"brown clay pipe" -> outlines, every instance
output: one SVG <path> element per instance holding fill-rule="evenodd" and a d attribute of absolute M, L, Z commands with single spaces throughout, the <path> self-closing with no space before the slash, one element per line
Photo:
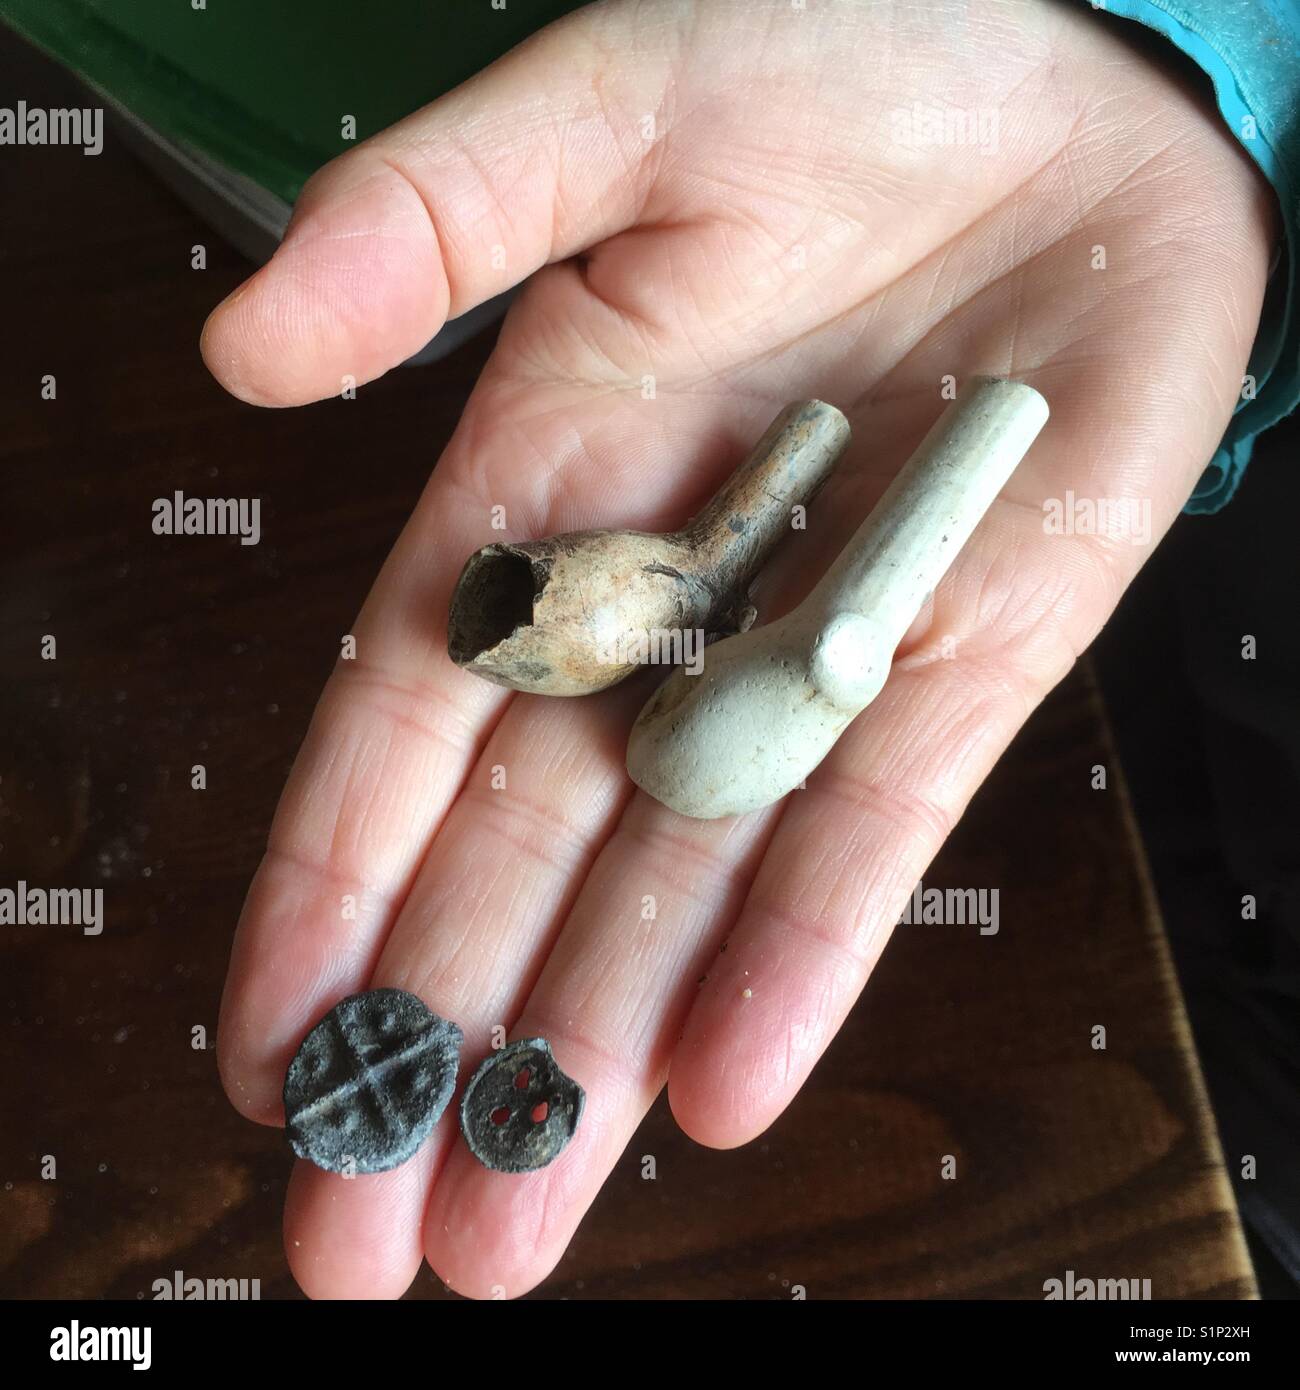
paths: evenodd
<path fill-rule="evenodd" d="M 663 634 L 701 633 L 705 639 L 745 630 L 755 619 L 747 594 L 753 577 L 792 522 L 792 508 L 812 499 L 849 440 L 849 423 L 835 407 L 814 400 L 791 404 L 778 415 L 751 453 L 699 515 L 678 532 L 660 535 L 629 531 L 589 530 L 531 542 L 490 544 L 469 557 L 454 591 L 449 619 L 448 650 L 455 663 L 503 686 L 546 695 L 581 695 L 601 690 L 625 678 L 664 644 Z"/>

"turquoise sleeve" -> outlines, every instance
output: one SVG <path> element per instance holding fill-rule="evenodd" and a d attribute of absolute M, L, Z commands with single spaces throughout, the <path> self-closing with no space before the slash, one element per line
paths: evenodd
<path fill-rule="evenodd" d="M 1139 22 L 1162 34 L 1206 72 L 1212 82 L 1219 110 L 1232 132 L 1276 190 L 1282 212 L 1283 244 L 1247 370 L 1254 388 L 1244 392 L 1223 439 L 1185 508 L 1192 513 L 1216 512 L 1231 499 L 1249 461 L 1256 436 L 1292 411 L 1300 398 L 1300 315 L 1297 311 L 1297 248 L 1300 226 L 1300 0 L 1101 0 L 1093 7 Z"/>

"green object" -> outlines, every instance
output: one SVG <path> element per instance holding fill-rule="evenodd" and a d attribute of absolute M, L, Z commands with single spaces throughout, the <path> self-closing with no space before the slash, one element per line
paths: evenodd
<path fill-rule="evenodd" d="M 500 10 L 485 0 L 310 0 L 309 4 L 278 0 L 0 0 L 0 18 L 37 46 L 115 99 L 147 125 L 194 148 L 291 203 L 314 169 L 459 84 L 545 24 L 578 7 L 583 0 L 507 0 Z M 355 121 L 355 139 L 345 138 L 346 117 Z"/>

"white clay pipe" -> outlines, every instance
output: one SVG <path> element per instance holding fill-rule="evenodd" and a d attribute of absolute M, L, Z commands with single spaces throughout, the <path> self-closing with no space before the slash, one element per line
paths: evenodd
<path fill-rule="evenodd" d="M 1017 381 L 976 377 L 961 389 L 820 582 L 799 606 L 775 622 L 706 647 L 702 670 L 695 676 L 680 668 L 657 690 L 632 726 L 626 764 L 634 782 L 668 807 L 688 816 L 709 819 L 745 813 L 769 805 L 799 785 L 820 764 L 850 722 L 876 697 L 885 682 L 895 648 L 1048 419 L 1048 406 L 1040 393 Z"/>
<path fill-rule="evenodd" d="M 772 550 L 791 529 L 794 506 L 808 503 L 823 484 L 849 440 L 849 424 L 841 412 L 827 403 L 810 400 L 790 404 L 778 414 L 753 450 L 701 512 L 680 531 L 668 534 L 599 530 L 570 533 L 537 541 L 490 544 L 469 557 L 454 590 L 448 624 L 448 650 L 455 663 L 495 683 L 538 694 L 570 696 L 592 693 L 624 679 L 642 663 L 636 648 L 654 634 L 724 635 L 744 630 L 755 618 L 748 596 L 750 583 Z"/>

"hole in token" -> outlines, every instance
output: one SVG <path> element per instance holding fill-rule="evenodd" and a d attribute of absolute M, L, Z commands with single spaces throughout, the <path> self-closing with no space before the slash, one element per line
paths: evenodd
<path fill-rule="evenodd" d="M 493 1110 L 490 1117 L 493 1124 L 498 1126 L 504 1125 L 509 1118 L 510 1112 L 509 1108 L 504 1105 Z"/>
<path fill-rule="evenodd" d="M 539 1124 L 544 1123 L 549 1112 L 548 1102 L 542 1100 L 531 1112 L 531 1118 L 534 1124 Z"/>
<path fill-rule="evenodd" d="M 530 1068 L 524 1066 L 517 1074 L 514 1079 L 514 1087 L 521 1090 L 527 1087 L 531 1078 L 532 1073 Z"/>

